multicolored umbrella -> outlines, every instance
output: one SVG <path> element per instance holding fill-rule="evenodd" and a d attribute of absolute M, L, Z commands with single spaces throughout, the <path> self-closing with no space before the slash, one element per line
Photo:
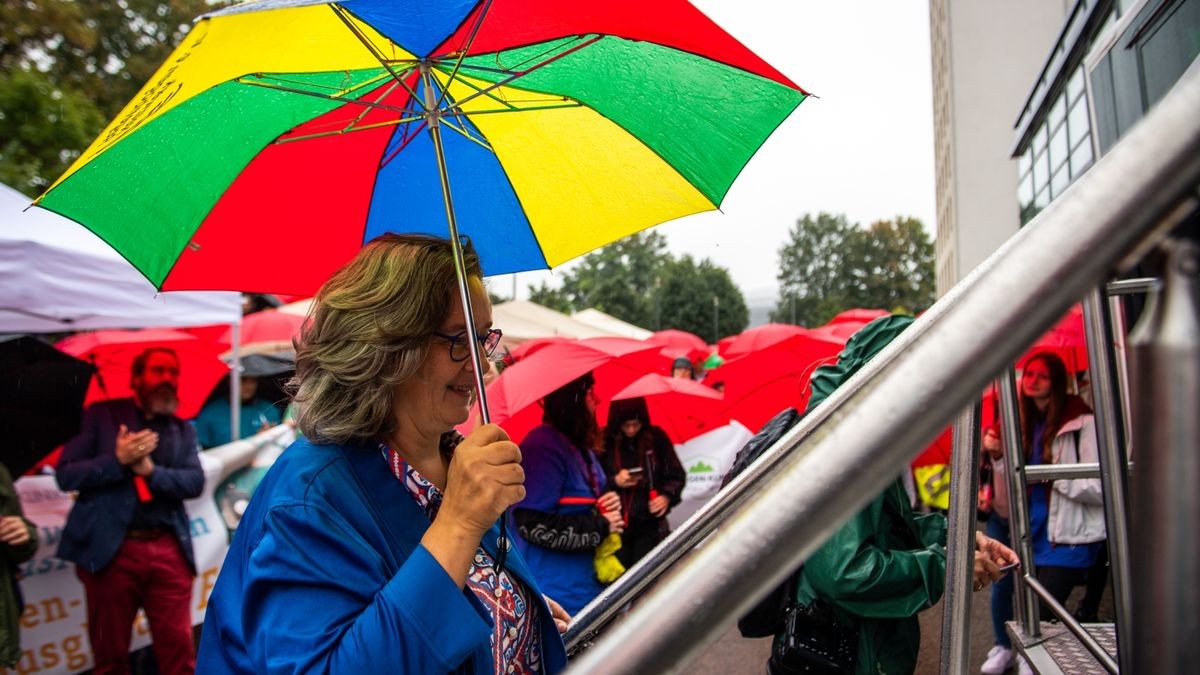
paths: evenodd
<path fill-rule="evenodd" d="M 579 2 L 555 0 L 343 0 L 265 0 L 205 15 L 138 95 L 39 200 L 40 205 L 89 226 L 161 289 L 219 289 L 311 295 L 367 241 L 387 231 L 449 234 L 461 272 L 460 234 L 472 238 L 487 274 L 551 267 L 659 222 L 716 208 L 742 168 L 774 129 L 802 102 L 807 94 L 684 0 Z M 465 278 L 459 288 L 469 331 L 476 333 Z M 476 369 L 477 390 L 487 418 L 482 374 Z M 287 265 L 262 266 L 264 251 Z"/>
<path fill-rule="evenodd" d="M 347 0 L 337 3 L 298 0 L 267 0 L 226 8 L 203 17 L 146 86 L 37 203 L 90 227 L 163 290 L 210 289 L 311 294 L 367 240 L 388 231 L 446 234 L 448 210 L 477 247 L 487 274 L 551 267 L 654 224 L 717 207 L 741 169 L 773 130 L 802 102 L 807 94 L 684 0 L 579 2 L 551 0 Z M 264 254 L 286 264 L 262 265 Z"/>

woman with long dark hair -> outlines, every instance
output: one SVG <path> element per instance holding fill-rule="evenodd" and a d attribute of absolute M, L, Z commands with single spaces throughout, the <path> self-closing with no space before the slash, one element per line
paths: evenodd
<path fill-rule="evenodd" d="M 1086 583 L 1089 568 L 1095 563 L 1106 537 L 1101 484 L 1098 478 L 1064 480 L 1031 484 L 1028 493 L 1030 526 L 1037 580 L 1061 603 L 1065 603 L 1074 587 Z M 1019 395 L 1020 434 L 1026 465 L 1088 463 L 1098 462 L 1097 439 L 1092 411 L 1081 398 L 1067 393 L 1068 374 L 1063 361 L 1052 352 L 1040 352 L 1028 358 L 1022 370 Z M 999 649 L 1011 649 L 1000 639 L 1004 622 L 1013 616 L 1010 582 L 993 591 L 993 621 Z M 1002 673 L 1012 661 L 1012 653 L 992 648 L 982 673 Z M 1004 471 L 998 432 L 984 437 L 984 447 L 1002 469 L 996 473 L 1002 477 Z M 1054 617 L 1043 605 L 1042 619 Z M 1021 661 L 1020 672 L 1029 672 L 1028 666 Z M 997 483 L 997 495 L 1007 488 Z M 996 536 L 993 529 L 989 523 L 989 535 Z"/>
<path fill-rule="evenodd" d="M 1098 478 L 1054 481 L 1048 485 L 1034 485 L 1029 493 L 1031 530 L 1038 580 L 1061 602 L 1065 602 L 1074 586 L 1085 583 L 1087 570 L 1093 564 L 1106 537 L 1101 484 Z M 1020 403 L 1022 441 L 1028 465 L 1098 462 L 1097 441 L 1093 412 L 1079 397 L 1067 393 L 1067 373 L 1063 362 L 1055 354 L 1044 352 L 1029 358 L 1023 370 Z M 1048 612 L 1043 609 L 1043 618 L 1049 618 Z"/>
<path fill-rule="evenodd" d="M 595 550 L 609 533 L 622 531 L 624 526 L 617 494 L 605 490 L 605 473 L 593 450 L 597 436 L 592 376 L 587 373 L 543 398 L 543 424 L 530 431 L 521 444 L 522 466 L 525 472 L 526 497 L 511 511 L 514 528 L 519 534 L 514 540 L 544 592 L 558 601 L 569 614 L 575 614 L 601 591 L 602 587 L 594 574 Z"/>
<path fill-rule="evenodd" d="M 616 556 L 627 569 L 638 561 L 669 534 L 668 511 L 680 502 L 686 479 L 686 473 L 667 434 L 651 422 L 645 398 L 612 401 L 608 417 L 602 460 L 609 485 L 616 489 L 625 519 L 625 530 L 622 536 L 622 546 Z"/>

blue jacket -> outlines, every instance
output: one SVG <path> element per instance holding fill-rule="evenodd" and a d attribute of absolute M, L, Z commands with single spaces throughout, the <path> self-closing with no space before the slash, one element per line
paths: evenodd
<path fill-rule="evenodd" d="M 238 528 L 209 602 L 197 664 L 197 673 L 265 673 L 327 672 L 338 673 L 492 673 L 490 616 L 471 591 L 458 588 L 420 541 L 431 522 L 390 469 L 377 448 L 318 445 L 300 439 L 286 450 L 260 483 Z M 505 568 L 525 585 L 538 605 L 544 670 L 553 674 L 566 666 L 565 650 L 549 611 L 521 556 L 510 550 Z M 494 556 L 498 530 L 494 525 L 481 544 Z"/>
<path fill-rule="evenodd" d="M 126 535 L 138 501 L 133 472 L 116 460 L 115 443 L 120 424 L 133 431 L 147 427 L 145 417 L 130 397 L 96 403 L 85 410 L 80 433 L 66 444 L 57 466 L 56 480 L 63 491 L 78 491 L 78 497 L 70 512 L 56 557 L 70 561 L 93 573 L 100 571 L 114 558 Z M 146 481 L 158 507 L 168 509 L 170 523 L 193 574 L 195 570 L 189 523 L 182 501 L 199 496 L 204 486 L 204 476 L 198 456 L 194 430 L 190 424 L 174 416 L 165 419 L 166 433 L 160 432 L 159 444 L 150 456 L 156 467 Z"/>
<path fill-rule="evenodd" d="M 520 444 L 525 475 L 526 497 L 514 507 L 533 510 L 545 514 L 572 516 L 595 513 L 593 505 L 562 503 L 563 498 L 597 498 L 606 480 L 602 465 L 591 451 L 586 452 L 596 486 L 590 482 L 581 452 L 550 425 L 543 424 L 530 431 Z M 595 550 L 572 551 L 554 550 L 534 543 L 515 533 L 513 542 L 525 558 L 548 596 L 559 602 L 570 615 L 576 614 L 602 591 L 603 587 L 596 578 L 594 564 Z M 509 517 L 513 533 L 520 532 L 515 518 Z M 601 537 L 608 533 L 606 528 Z"/>

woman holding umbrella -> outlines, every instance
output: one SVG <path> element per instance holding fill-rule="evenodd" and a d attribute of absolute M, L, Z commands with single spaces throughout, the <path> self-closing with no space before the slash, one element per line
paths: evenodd
<path fill-rule="evenodd" d="M 294 384 L 301 411 L 297 422 L 305 436 L 282 454 L 257 489 L 237 531 L 211 597 L 201 643 L 198 670 L 229 673 L 290 672 L 369 672 L 382 666 L 394 672 L 555 672 L 565 667 L 565 651 L 559 635 L 569 617 L 544 597 L 518 552 L 503 556 L 496 519 L 526 494 L 518 447 L 496 425 L 483 425 L 465 439 L 451 430 L 467 419 L 474 399 L 474 370 L 489 363 L 472 363 L 467 340 L 479 340 L 479 354 L 492 354 L 499 340 L 476 253 L 466 245 L 465 269 L 477 335 L 468 335 L 450 242 L 425 235 L 385 235 L 374 240 L 321 288 L 297 353 Z"/>
<path fill-rule="evenodd" d="M 526 558 L 543 588 L 571 614 L 575 614 L 603 589 L 595 573 L 596 550 L 610 533 L 620 533 L 624 527 L 618 497 L 613 491 L 605 491 L 605 472 L 592 449 L 598 439 L 595 417 L 596 401 L 593 390 L 594 378 L 588 373 L 556 389 L 543 399 L 543 423 L 529 432 L 522 442 L 522 465 L 525 470 L 527 494 L 511 513 L 520 536 L 515 539 L 516 547 Z"/>
<path fill-rule="evenodd" d="M 666 516 L 669 510 L 680 502 L 686 478 L 686 473 L 666 432 L 651 424 L 645 397 L 613 401 L 609 411 L 602 461 L 610 484 L 616 488 L 625 518 L 625 531 L 622 536 L 622 546 L 617 555 L 624 566 L 630 567 L 667 536 L 670 528 Z"/>

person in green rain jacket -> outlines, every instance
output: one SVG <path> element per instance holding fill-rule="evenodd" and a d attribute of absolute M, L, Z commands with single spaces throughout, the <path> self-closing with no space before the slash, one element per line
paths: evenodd
<path fill-rule="evenodd" d="M 840 528 L 804 563 L 797 586 L 797 601 L 807 605 L 819 597 L 831 606 L 839 624 L 858 627 L 856 674 L 905 674 L 914 672 L 920 644 L 918 612 L 936 604 L 944 591 L 946 564 L 946 519 L 940 514 L 914 514 L 909 498 L 899 478 Z M 848 342 L 836 365 L 819 367 L 811 378 L 812 393 L 807 410 L 811 411 L 914 320 L 910 317 L 896 315 L 878 318 L 860 330 Z M 975 590 L 1000 576 L 994 560 L 1015 561 L 1017 556 L 1005 546 L 976 534 Z"/>
<path fill-rule="evenodd" d="M 0 666 L 13 667 L 21 657 L 19 630 L 19 620 L 23 609 L 16 577 L 16 566 L 32 558 L 38 549 L 37 529 L 25 518 L 8 469 L 0 463 L 0 551 L 3 555 L 0 565 Z"/>

